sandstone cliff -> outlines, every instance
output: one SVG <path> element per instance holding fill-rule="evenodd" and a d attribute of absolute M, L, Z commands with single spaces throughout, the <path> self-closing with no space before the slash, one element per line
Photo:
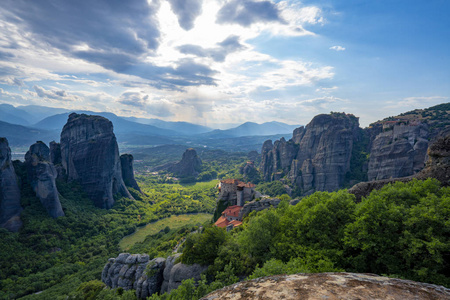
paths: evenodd
<path fill-rule="evenodd" d="M 348 192 L 354 194 L 358 202 L 363 197 L 367 197 L 371 191 L 381 189 L 384 185 L 396 182 L 396 181 L 407 182 L 415 179 L 424 180 L 428 178 L 435 178 L 439 180 L 443 186 L 450 186 L 450 133 L 447 136 L 438 138 L 428 149 L 428 160 L 424 169 L 423 169 L 418 173 L 414 175 L 400 178 L 394 178 L 364 182 L 358 183 L 348 190 Z"/>
<path fill-rule="evenodd" d="M 25 156 L 25 163 L 28 175 L 28 180 L 30 184 L 40 201 L 51 217 L 56 218 L 64 215 L 59 198 L 55 180 L 57 176 L 57 172 L 54 166 L 50 161 L 50 149 L 42 142 L 39 141 L 30 146 L 29 150 Z"/>
<path fill-rule="evenodd" d="M 197 264 L 191 265 L 187 265 L 180 263 L 175 264 L 175 260 L 181 255 L 179 253 L 166 259 L 162 258 L 157 258 L 150 260 L 148 254 L 136 254 L 122 253 L 116 258 L 110 258 L 102 271 L 102 281 L 108 286 L 112 288 L 116 288 L 120 287 L 126 290 L 132 289 L 136 289 L 136 295 L 138 299 L 145 299 L 155 293 L 163 294 L 177 288 L 183 280 L 192 278 L 197 281 L 200 280 L 200 274 L 208 268 Z"/>
<path fill-rule="evenodd" d="M 141 192 L 141 190 L 136 181 L 134 176 L 133 161 L 133 156 L 130 154 L 122 154 L 120 157 L 122 172 L 122 177 L 124 182 L 126 186 L 133 188 L 138 191 Z"/>
<path fill-rule="evenodd" d="M 283 138 L 272 145 L 272 141 L 267 141 L 263 144 L 261 170 L 266 181 L 278 180 L 285 176 L 305 194 L 318 190 L 323 191 L 332 191 L 341 187 L 346 174 L 350 169 L 350 161 L 354 142 L 358 139 L 358 119 L 352 115 L 341 113 L 333 113 L 329 115 L 317 115 L 305 128 L 301 127 L 295 130 L 292 139 L 287 141 Z"/>
<path fill-rule="evenodd" d="M 111 208 L 114 203 L 114 194 L 120 194 L 125 197 L 133 198 L 126 188 L 122 178 L 122 173 L 117 142 L 113 130 L 113 125 L 108 119 L 98 116 L 73 113 L 69 115 L 68 121 L 64 127 L 61 134 L 61 148 L 62 164 L 67 174 L 68 180 L 78 180 L 86 193 L 94 202 L 96 206 L 103 208 Z"/>
<path fill-rule="evenodd" d="M 183 154 L 181 161 L 175 164 L 168 169 L 168 171 L 174 174 L 179 177 L 196 177 L 201 171 L 201 167 L 202 163 L 196 152 L 194 148 L 188 148 Z"/>
<path fill-rule="evenodd" d="M 367 299 L 384 299 L 401 300 L 410 299 L 437 300 L 450 299 L 450 289 L 440 286 L 406 280 L 384 277 L 372 274 L 342 273 L 317 273 L 313 274 L 278 275 L 265 277 L 237 283 L 211 293 L 201 299 L 208 300 L 219 299 L 223 300 L 230 299 L 236 300 L 241 299 L 260 299 L 275 300 L 282 299 L 291 300 L 303 299 L 307 300 L 318 299 L 344 299 L 348 300 Z"/>
<path fill-rule="evenodd" d="M 6 138 L 0 138 L 0 227 L 6 228 L 8 231 L 17 232 L 22 225 L 22 222 L 20 216 L 22 209 L 20 202 L 20 190 L 18 184 L 17 178 L 11 159 L 11 151 L 8 142 Z"/>

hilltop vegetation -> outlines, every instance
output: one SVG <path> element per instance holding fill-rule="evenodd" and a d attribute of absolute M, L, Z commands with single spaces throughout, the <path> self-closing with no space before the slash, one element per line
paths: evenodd
<path fill-rule="evenodd" d="M 79 186 L 74 183 L 57 182 L 61 202 L 66 216 L 54 219 L 49 216 L 32 191 L 31 186 L 24 184 L 21 190 L 24 210 L 22 214 L 23 228 L 19 233 L 12 233 L 0 228 L 0 255 L 2 262 L 0 277 L 0 299 L 17 298 L 32 293 L 48 289 L 45 293 L 32 297 L 44 299 L 55 298 L 49 296 L 52 291 L 57 295 L 67 295 L 76 290 L 81 283 L 100 278 L 102 267 L 109 257 L 115 257 L 119 252 L 118 244 L 123 237 L 134 232 L 137 227 L 159 219 L 175 215 L 198 212 L 213 213 L 215 202 L 215 182 L 184 186 L 178 185 L 160 184 L 146 177 L 141 186 L 146 195 L 139 194 L 136 190 L 130 190 L 136 200 L 124 198 L 117 199 L 112 209 L 106 210 L 95 207 L 90 199 L 86 197 Z M 154 255 L 168 254 L 172 248 L 167 244 L 158 251 L 157 246 L 163 243 L 167 236 L 156 235 L 148 239 L 155 249 Z M 190 227 L 167 231 L 173 240 L 179 241 L 185 233 L 194 230 Z M 23 180 L 27 173 L 16 164 L 17 173 Z"/>
<path fill-rule="evenodd" d="M 246 277 L 251 278 L 284 273 L 346 271 L 350 272 L 373 273 L 450 286 L 450 268 L 449 264 L 450 250 L 450 188 L 441 188 L 436 180 L 429 179 L 425 181 L 415 180 L 406 184 L 399 182 L 372 193 L 356 205 L 354 196 L 343 190 L 336 192 L 317 192 L 303 199 L 296 206 L 289 206 L 287 200 L 281 203 L 277 209 L 271 209 L 252 214 L 244 220 L 244 225 L 228 233 L 219 228 L 206 228 L 203 233 L 188 236 L 181 260 L 186 263 L 210 264 L 207 274 L 212 282 L 209 286 L 202 283 L 196 290 L 192 282 L 185 282 L 176 294 L 179 299 L 185 299 L 237 281 Z M 172 294 L 159 297 L 154 295 L 152 299 L 176 299 Z"/>

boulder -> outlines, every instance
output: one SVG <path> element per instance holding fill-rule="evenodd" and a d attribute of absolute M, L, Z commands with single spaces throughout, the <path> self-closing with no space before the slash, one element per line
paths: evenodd
<path fill-rule="evenodd" d="M 440 286 L 406 280 L 385 277 L 372 274 L 342 273 L 324 273 L 306 274 L 302 273 L 291 275 L 275 275 L 237 283 L 215 291 L 202 298 L 203 300 L 250 299 L 263 299 L 272 300 L 284 299 L 288 300 L 301 299 L 346 299 L 350 300 L 365 299 L 390 299 L 394 300 L 415 299 L 432 300 L 445 299 L 450 299 L 450 289 Z"/>
<path fill-rule="evenodd" d="M 76 180 L 80 182 L 83 189 L 96 206 L 102 208 L 111 208 L 114 203 L 114 195 L 119 194 L 125 197 L 132 198 L 125 185 L 122 176 L 122 171 L 117 142 L 113 130 L 113 123 L 104 117 L 90 115 L 71 113 L 61 133 L 61 148 L 62 164 L 66 172 L 68 181 Z"/>
<path fill-rule="evenodd" d="M 54 166 L 50 161 L 50 150 L 47 145 L 40 141 L 30 146 L 29 150 L 25 156 L 25 161 L 28 177 L 28 181 L 42 204 L 51 217 L 56 218 L 64 215 L 59 198 L 55 180 L 58 174 Z"/>
<path fill-rule="evenodd" d="M 136 254 L 122 253 L 116 258 L 110 258 L 102 271 L 101 279 L 106 285 L 112 288 L 116 288 L 120 287 L 126 290 L 132 289 L 136 289 L 136 295 L 138 299 L 145 299 L 155 293 L 159 293 L 160 292 L 163 279 L 163 271 L 165 267 L 165 258 L 157 258 L 150 260 L 148 255 L 144 254 Z"/>
<path fill-rule="evenodd" d="M 276 208 L 281 201 L 277 198 L 264 198 L 258 201 L 252 201 L 245 204 L 240 211 L 239 216 L 240 220 L 251 212 L 254 211 L 260 211 L 272 207 Z"/>
<path fill-rule="evenodd" d="M 8 231 L 16 232 L 22 227 L 22 222 L 20 216 L 22 209 L 20 202 L 20 191 L 16 174 L 11 159 L 11 151 L 8 142 L 6 138 L 0 138 L 0 227 L 6 228 Z"/>
<path fill-rule="evenodd" d="M 140 192 L 141 192 L 141 190 L 136 181 L 134 176 L 133 163 L 133 156 L 130 154 L 122 154 L 120 157 L 122 172 L 122 177 L 125 184 L 125 185 L 130 187 Z"/>
<path fill-rule="evenodd" d="M 196 282 L 200 280 L 201 274 L 203 272 L 207 269 L 207 266 L 203 266 L 196 264 L 191 265 L 187 265 L 180 263 L 175 264 L 176 259 L 182 254 L 179 253 L 167 258 L 166 268 L 164 270 L 164 281 L 161 288 L 161 294 L 166 293 L 164 292 L 170 293 L 171 290 L 178 288 L 183 280 L 189 279 L 193 278 Z"/>

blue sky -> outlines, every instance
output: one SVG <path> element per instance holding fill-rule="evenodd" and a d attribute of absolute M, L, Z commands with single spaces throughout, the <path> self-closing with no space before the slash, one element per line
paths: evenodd
<path fill-rule="evenodd" d="M 157 118 L 173 121 L 186 121 L 211 126 L 221 123 L 280 121 L 292 124 L 306 124 L 317 114 L 340 110 L 359 116 L 362 127 L 382 118 L 417 108 L 423 108 L 450 101 L 450 1 L 446 0 L 372 0 L 312 1 L 226 0 L 38 1 L 5 0 L 0 10 L 0 102 L 21 105 L 35 104 L 56 107 L 112 112 L 118 115 Z"/>

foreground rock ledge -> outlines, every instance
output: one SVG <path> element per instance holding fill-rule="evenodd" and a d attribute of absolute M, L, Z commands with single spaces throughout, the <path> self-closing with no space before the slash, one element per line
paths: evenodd
<path fill-rule="evenodd" d="M 203 298 L 204 300 L 223 299 L 297 299 L 344 299 L 348 300 L 353 299 L 402 299 L 450 299 L 450 289 L 440 286 L 406 280 L 396 279 L 370 274 L 344 273 L 317 273 L 313 274 L 276 275 L 233 284 L 222 289 L 213 292 Z"/>

